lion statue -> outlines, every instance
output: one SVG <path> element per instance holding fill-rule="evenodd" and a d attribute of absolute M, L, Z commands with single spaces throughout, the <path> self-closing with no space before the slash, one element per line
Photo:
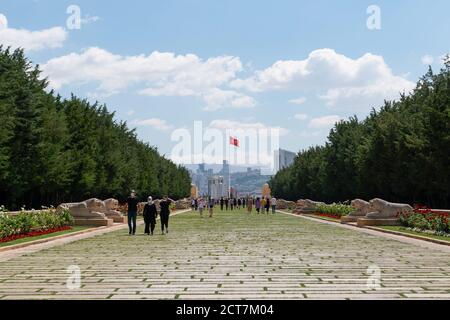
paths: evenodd
<path fill-rule="evenodd" d="M 378 198 L 377 198 L 370 201 L 370 212 L 366 216 L 366 218 L 373 219 L 393 219 L 397 218 L 399 213 L 403 213 L 412 212 L 413 208 L 408 204 L 392 203 L 386 201 Z"/>
<path fill-rule="evenodd" d="M 364 217 L 370 212 L 371 206 L 369 202 L 360 199 L 356 199 L 351 201 L 351 206 L 356 210 L 347 215 L 350 217 Z"/>
<path fill-rule="evenodd" d="M 123 221 L 123 214 L 119 211 L 118 210 L 119 204 L 118 200 L 111 198 L 103 201 L 105 205 L 106 210 L 105 214 L 108 218 L 112 218 L 115 222 L 118 221 Z"/>
<path fill-rule="evenodd" d="M 104 202 L 98 199 L 90 199 L 85 201 L 76 203 L 64 203 L 58 206 L 57 210 L 59 211 L 63 209 L 69 209 L 71 214 L 74 218 L 99 218 L 104 219 L 105 217 L 106 210 Z"/>

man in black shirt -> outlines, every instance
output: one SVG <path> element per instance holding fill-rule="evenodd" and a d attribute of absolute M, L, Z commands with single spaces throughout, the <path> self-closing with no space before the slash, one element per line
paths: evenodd
<path fill-rule="evenodd" d="M 161 209 L 160 214 L 161 224 L 162 234 L 168 233 L 168 227 L 170 211 L 170 206 L 172 202 L 173 201 L 166 196 L 165 195 L 163 199 L 160 203 L 160 207 Z"/>
<path fill-rule="evenodd" d="M 128 210 L 128 218 L 129 234 L 131 235 L 135 235 L 136 231 L 137 208 L 138 204 L 138 199 L 137 199 L 135 191 L 133 190 L 127 200 Z"/>

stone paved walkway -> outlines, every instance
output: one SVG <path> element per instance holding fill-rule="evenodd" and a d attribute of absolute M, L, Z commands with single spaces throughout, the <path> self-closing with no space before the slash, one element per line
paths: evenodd
<path fill-rule="evenodd" d="M 140 236 L 129 237 L 124 229 L 22 256 L 0 263 L 0 299 L 203 299 L 336 299 L 450 298 L 450 254 L 443 250 L 426 248 L 337 226 L 281 214 L 266 216 L 248 215 L 236 212 L 218 213 L 213 219 L 201 218 L 195 213 L 182 214 L 171 218 L 170 235 Z M 68 277 L 67 268 L 75 264 L 81 268 L 81 288 L 72 290 L 67 288 L 66 283 Z M 381 273 L 379 285 L 376 280 L 369 280 L 368 266 L 377 266 Z"/>

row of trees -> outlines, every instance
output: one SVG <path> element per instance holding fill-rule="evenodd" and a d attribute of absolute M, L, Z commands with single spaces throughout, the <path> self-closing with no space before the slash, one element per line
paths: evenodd
<path fill-rule="evenodd" d="M 105 106 L 90 103 L 74 96 L 67 100 L 46 91 L 47 82 L 40 79 L 40 71 L 27 60 L 22 50 L 11 51 L 0 47 L 0 203 L 12 208 L 24 206 L 37 208 L 43 205 L 55 205 L 62 202 L 83 200 L 90 196 L 99 198 L 116 197 L 122 200 L 133 188 L 142 196 L 150 194 L 158 197 L 166 194 L 174 198 L 180 198 L 189 195 L 190 185 L 190 177 L 187 170 L 160 156 L 157 149 L 137 139 L 136 133 L 128 128 L 125 122 L 114 121 L 114 113 L 110 113 Z"/>
<path fill-rule="evenodd" d="M 402 95 L 399 101 L 386 101 L 383 107 L 378 111 L 373 110 L 365 120 L 361 121 L 354 117 L 336 124 L 329 134 L 327 143 L 323 146 L 317 146 L 300 152 L 292 166 L 280 171 L 270 182 L 273 192 L 279 197 L 293 200 L 305 198 L 334 202 L 357 198 L 369 199 L 379 197 L 392 201 L 427 204 L 432 207 L 447 207 L 450 203 L 450 59 L 446 58 L 445 66 L 438 74 L 434 74 L 431 68 L 427 74 L 421 78 L 411 95 Z"/>

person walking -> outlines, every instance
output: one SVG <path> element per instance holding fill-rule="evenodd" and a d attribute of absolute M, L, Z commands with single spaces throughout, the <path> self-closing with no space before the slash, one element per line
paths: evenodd
<path fill-rule="evenodd" d="M 198 198 L 195 198 L 195 211 L 199 210 L 198 209 Z"/>
<path fill-rule="evenodd" d="M 242 200 L 242 208 L 244 209 L 246 206 L 246 200 L 244 197 Z"/>
<path fill-rule="evenodd" d="M 240 197 L 238 200 L 238 208 L 241 209 L 242 203 L 242 201 Z"/>
<path fill-rule="evenodd" d="M 261 202 L 261 213 L 264 214 L 265 212 L 266 202 L 266 198 L 264 197 L 262 197 Z"/>
<path fill-rule="evenodd" d="M 230 201 L 230 206 L 232 212 L 234 208 L 234 200 L 232 198 L 228 201 Z"/>
<path fill-rule="evenodd" d="M 136 231 L 136 227 L 137 213 L 138 200 L 136 196 L 136 192 L 132 189 L 130 196 L 127 200 L 127 210 L 129 231 L 129 235 L 135 235 Z"/>
<path fill-rule="evenodd" d="M 233 200 L 234 206 L 237 210 L 239 209 L 237 200 L 235 197 Z"/>
<path fill-rule="evenodd" d="M 266 214 L 269 214 L 271 203 L 270 199 L 268 196 L 266 199 L 265 206 Z"/>
<path fill-rule="evenodd" d="M 191 202 L 191 211 L 195 211 L 195 199 L 192 199 Z"/>
<path fill-rule="evenodd" d="M 261 200 L 258 196 L 255 203 L 255 207 L 258 214 L 260 213 L 261 205 Z"/>
<path fill-rule="evenodd" d="M 252 213 L 253 205 L 253 200 L 251 198 L 247 198 L 246 201 L 247 206 L 247 210 L 248 214 L 251 214 Z"/>
<path fill-rule="evenodd" d="M 169 196 L 164 196 L 163 200 L 160 203 L 160 210 L 161 226 L 162 234 L 168 234 L 168 230 L 170 211 L 170 206 L 172 202 L 173 201 L 167 197 Z"/>
<path fill-rule="evenodd" d="M 228 211 L 229 205 L 229 200 L 227 197 L 225 200 L 225 205 L 226 211 Z"/>
<path fill-rule="evenodd" d="M 224 207 L 224 199 L 225 198 L 221 197 L 220 202 L 220 210 L 223 211 Z"/>
<path fill-rule="evenodd" d="M 212 218 L 213 216 L 215 203 L 214 199 L 211 198 L 209 201 L 209 217 Z"/>
<path fill-rule="evenodd" d="M 153 235 L 156 224 L 157 211 L 156 206 L 151 196 L 149 196 L 147 202 L 144 207 L 143 214 L 145 225 L 145 229 L 144 234 L 151 235 L 149 234 Z"/>
<path fill-rule="evenodd" d="M 205 208 L 206 204 L 204 199 L 202 198 L 201 197 L 198 201 L 198 208 L 200 215 L 200 217 L 203 217 L 203 211 Z"/>
<path fill-rule="evenodd" d="M 274 197 L 272 197 L 271 201 L 272 213 L 275 214 L 276 212 L 277 203 L 277 199 Z"/>

